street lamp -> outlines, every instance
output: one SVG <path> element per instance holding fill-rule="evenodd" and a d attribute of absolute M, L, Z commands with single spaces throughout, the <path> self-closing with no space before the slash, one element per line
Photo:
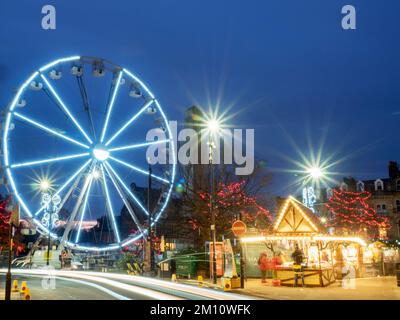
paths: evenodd
<path fill-rule="evenodd" d="M 307 171 L 309 175 L 313 180 L 317 180 L 321 178 L 323 178 L 324 174 L 323 169 L 317 166 L 313 166 L 315 167 L 309 167 Z"/>
<path fill-rule="evenodd" d="M 40 188 L 41 191 L 46 192 L 50 189 L 51 185 L 50 181 L 46 179 L 42 179 L 44 180 L 41 180 L 39 184 Z"/>
<path fill-rule="evenodd" d="M 207 122 L 208 139 L 209 153 L 209 162 L 211 173 L 210 204 L 209 204 L 211 219 L 211 226 L 213 249 L 212 251 L 213 255 L 212 263 L 213 277 L 213 283 L 215 284 L 217 283 L 216 264 L 216 227 L 215 222 L 214 199 L 214 177 L 213 154 L 213 150 L 215 147 L 215 143 L 214 138 L 218 133 L 220 129 L 220 122 L 214 118 L 210 118 Z"/>

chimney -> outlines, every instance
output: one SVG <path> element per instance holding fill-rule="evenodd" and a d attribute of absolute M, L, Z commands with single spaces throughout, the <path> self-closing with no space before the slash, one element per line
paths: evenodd
<path fill-rule="evenodd" d="M 395 179 L 399 176 L 399 172 L 398 163 L 395 161 L 390 161 L 388 167 L 389 175 L 390 179 Z"/>

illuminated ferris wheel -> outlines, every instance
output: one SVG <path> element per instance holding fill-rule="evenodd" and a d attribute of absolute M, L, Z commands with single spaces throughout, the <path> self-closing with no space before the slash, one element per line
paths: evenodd
<path fill-rule="evenodd" d="M 40 233 L 49 234 L 65 246 L 78 250 L 97 251 L 119 249 L 147 235 L 148 215 L 153 217 L 152 224 L 156 224 L 165 209 L 172 191 L 175 173 L 175 154 L 171 130 L 161 105 L 146 85 L 127 69 L 100 58 L 74 56 L 56 60 L 35 71 L 19 88 L 6 112 L 3 139 L 3 164 L 11 190 L 20 205 L 22 214 L 31 219 Z M 149 171 L 146 152 L 150 148 L 155 148 L 171 161 L 153 165 Z M 155 200 L 149 206 L 144 195 L 149 177 L 152 182 Z M 148 132 L 156 132 L 157 139 L 147 140 Z"/>

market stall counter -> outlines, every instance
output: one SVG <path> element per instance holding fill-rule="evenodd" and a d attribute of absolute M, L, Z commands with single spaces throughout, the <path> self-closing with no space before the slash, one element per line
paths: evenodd
<path fill-rule="evenodd" d="M 327 286 L 335 282 L 335 277 L 334 272 L 332 268 L 328 268 L 308 267 L 303 266 L 302 270 L 304 282 L 304 286 L 309 287 L 322 287 Z M 276 268 L 276 279 L 280 280 L 280 286 L 294 286 L 295 282 L 295 272 L 294 268 L 289 266 L 285 267 L 284 266 L 280 266 Z M 302 281 L 301 276 L 298 280 L 298 286 L 302 286 Z"/>

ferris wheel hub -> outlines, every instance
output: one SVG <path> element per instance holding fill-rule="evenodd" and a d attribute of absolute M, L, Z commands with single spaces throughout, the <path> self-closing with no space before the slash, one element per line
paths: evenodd
<path fill-rule="evenodd" d="M 110 154 L 110 153 L 105 146 L 101 144 L 97 144 L 94 148 L 93 150 L 93 154 L 94 158 L 100 161 L 104 161 L 107 160 Z"/>

